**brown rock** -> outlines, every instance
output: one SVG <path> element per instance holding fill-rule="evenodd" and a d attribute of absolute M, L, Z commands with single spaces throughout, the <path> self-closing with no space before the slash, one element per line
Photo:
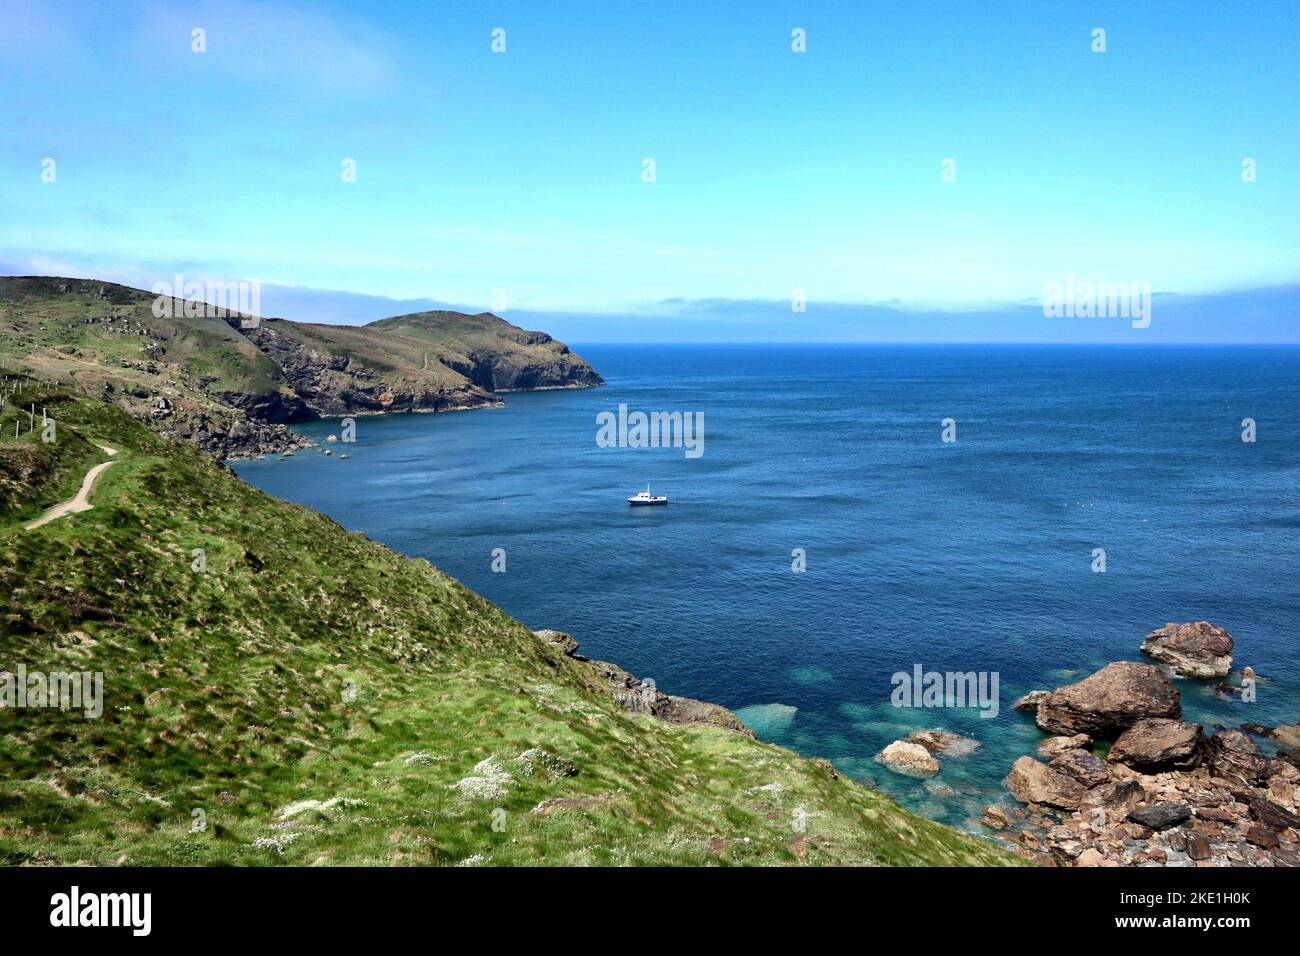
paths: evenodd
<path fill-rule="evenodd" d="M 1184 676 L 1198 678 L 1226 677 L 1231 670 L 1233 639 L 1225 630 L 1205 621 L 1181 624 L 1170 623 L 1148 634 L 1141 647 L 1142 652 L 1173 667 L 1176 672 Z"/>
<path fill-rule="evenodd" d="M 1280 845 L 1280 840 L 1276 833 L 1259 824 L 1252 824 L 1247 830 L 1245 835 L 1247 842 L 1266 850 L 1277 849 Z"/>
<path fill-rule="evenodd" d="M 989 828 L 997 830 L 1009 828 L 1013 823 L 1012 818 L 1003 808 L 995 804 L 991 804 L 985 807 L 980 823 Z"/>
<path fill-rule="evenodd" d="M 1139 783 L 1131 781 L 1117 781 L 1094 788 L 1088 792 L 1083 805 L 1083 809 L 1100 808 L 1123 817 L 1145 799 L 1145 792 Z"/>
<path fill-rule="evenodd" d="M 1201 725 L 1165 718 L 1148 718 L 1137 722 L 1118 738 L 1107 756 L 1107 761 L 1121 763 L 1144 772 L 1192 768 L 1201 761 L 1204 741 Z"/>
<path fill-rule="evenodd" d="M 1049 692 L 1045 690 L 1034 690 L 1023 696 L 1016 701 L 1014 705 L 1015 710 L 1023 712 L 1036 712 L 1039 705 L 1042 700 L 1047 697 Z"/>
<path fill-rule="evenodd" d="M 1251 818 L 1270 829 L 1276 831 L 1283 831 L 1289 828 L 1300 830 L 1300 816 L 1280 806 L 1258 793 L 1252 792 L 1244 792 L 1236 795 L 1248 806 Z"/>
<path fill-rule="evenodd" d="M 930 777 L 938 773 L 940 769 L 938 761 L 921 745 L 903 740 L 896 740 L 884 748 L 874 759 L 896 772 L 909 776 L 920 777 Z"/>
<path fill-rule="evenodd" d="M 1070 750 L 1089 750 L 1093 743 L 1092 738 L 1085 734 L 1078 734 L 1071 736 L 1056 736 L 1050 737 L 1040 742 L 1037 748 L 1037 753 L 1046 760 L 1050 760 Z"/>
<path fill-rule="evenodd" d="M 1086 788 L 1093 788 L 1110 781 L 1110 776 L 1105 764 L 1097 757 L 1086 751 L 1077 749 L 1068 751 L 1059 755 L 1051 761 L 1049 766 L 1053 769 L 1066 774 L 1073 778 Z"/>
<path fill-rule="evenodd" d="M 1205 763 L 1214 774 L 1228 780 L 1253 786 L 1261 784 L 1267 776 L 1269 762 L 1250 737 L 1239 730 L 1218 731 L 1208 739 L 1205 746 Z"/>
<path fill-rule="evenodd" d="M 1086 678 L 1053 691 L 1038 704 L 1037 725 L 1048 732 L 1066 735 L 1085 733 L 1095 738 L 1112 739 L 1142 719 L 1150 717 L 1179 718 L 1181 711 L 1178 692 L 1170 678 L 1155 667 L 1131 662 L 1119 662 L 1110 664 Z"/>
<path fill-rule="evenodd" d="M 1193 831 L 1186 834 L 1186 851 L 1189 857 L 1195 861 L 1208 859 L 1211 855 L 1211 849 L 1208 839 L 1200 833 Z"/>
<path fill-rule="evenodd" d="M 1281 725 L 1274 727 L 1269 727 L 1251 723 L 1242 724 L 1242 729 L 1259 736 L 1274 740 L 1286 747 L 1300 747 L 1300 725 Z"/>
<path fill-rule="evenodd" d="M 1215 807 L 1201 807 L 1196 809 L 1196 816 L 1201 819 L 1208 821 L 1220 823 L 1233 823 L 1237 818 L 1231 813 L 1221 808 Z"/>
<path fill-rule="evenodd" d="M 1017 760 L 1003 783 L 1016 799 L 1023 803 L 1040 805 L 1062 809 L 1073 810 L 1078 809 L 1085 790 L 1075 779 L 1049 767 L 1030 757 L 1024 756 Z"/>

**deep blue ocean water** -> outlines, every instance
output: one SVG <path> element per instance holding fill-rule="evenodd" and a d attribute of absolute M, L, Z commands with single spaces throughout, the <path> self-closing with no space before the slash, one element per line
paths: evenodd
<path fill-rule="evenodd" d="M 274 495 L 305 504 L 406 554 L 425 557 L 532 627 L 568 630 L 590 657 L 611 660 L 672 693 L 715 701 L 738 711 L 765 738 L 822 757 L 933 818 L 971 827 L 1013 761 L 1044 736 L 1011 705 L 1021 693 L 1073 681 L 1111 660 L 1138 659 L 1143 635 L 1166 622 L 1209 619 L 1235 635 L 1237 666 L 1252 664 L 1261 676 L 1256 704 L 1219 699 L 1205 682 L 1180 681 L 1185 714 L 1211 724 L 1294 722 L 1300 717 L 1300 349 L 1264 347 L 770 346 L 588 346 L 575 348 L 609 380 L 604 389 L 508 395 L 504 409 L 358 419 L 357 442 L 288 459 L 236 463 L 239 475 Z M 704 412 L 704 455 L 690 460 L 682 448 L 598 448 L 596 416 L 622 403 L 634 410 Z M 927 670 L 998 673 L 1000 712 L 893 707 L 891 675 L 918 664 Z M 974 736 L 984 745 L 972 756 L 945 760 L 937 780 L 957 794 L 888 772 L 871 758 L 888 742 L 921 727 L 943 727 Z M 629 508 L 624 499 L 646 485 L 672 499 L 666 508 Z M 334 420 L 301 429 L 317 439 L 340 429 Z M 1257 421 L 1257 442 L 1241 441 L 1243 417 Z M 957 442 L 940 441 L 944 418 L 956 419 Z M 1106 549 L 1106 573 L 1092 572 L 1094 548 Z M 506 572 L 491 571 L 494 548 L 506 549 Z M 806 572 L 791 570 L 795 548 L 806 551 Z"/>

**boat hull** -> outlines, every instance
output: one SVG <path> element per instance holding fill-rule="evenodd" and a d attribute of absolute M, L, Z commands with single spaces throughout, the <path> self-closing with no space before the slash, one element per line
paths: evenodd
<path fill-rule="evenodd" d="M 642 507 L 651 506 L 665 506 L 668 502 L 666 498 L 659 500 L 644 500 L 628 499 L 629 505 Z"/>

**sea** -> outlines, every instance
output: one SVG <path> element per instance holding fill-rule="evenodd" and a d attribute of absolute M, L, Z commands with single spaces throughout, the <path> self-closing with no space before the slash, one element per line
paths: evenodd
<path fill-rule="evenodd" d="M 1009 799 L 1001 783 L 1012 763 L 1046 736 L 1012 705 L 1021 694 L 1078 680 L 1112 660 L 1140 660 L 1143 636 L 1168 622 L 1208 620 L 1233 634 L 1235 666 L 1251 665 L 1259 675 L 1252 695 L 1221 692 L 1213 681 L 1179 680 L 1185 716 L 1211 727 L 1300 721 L 1300 348 L 1267 346 L 591 345 L 574 346 L 609 382 L 604 388 L 509 394 L 506 407 L 459 413 L 356 418 L 356 440 L 277 459 L 232 462 L 241 478 L 273 495 L 306 505 L 407 555 L 426 558 L 527 625 L 572 633 L 588 657 L 614 662 L 669 693 L 712 701 L 733 709 L 762 739 L 832 761 L 841 772 L 883 790 L 917 813 L 975 832 L 984 805 Z M 873 759 L 890 742 L 924 728 L 943 728 L 980 741 L 974 754 L 941 759 L 941 772 L 929 781 L 900 776 Z M 608 426 L 622 414 L 678 413 L 702 429 L 687 442 L 642 448 L 638 433 Z M 917 672 L 976 674 L 987 695 L 956 707 L 906 691 Z M 626 498 L 647 486 L 671 500 L 663 507 L 629 507 Z M 300 426 L 314 440 L 342 432 L 338 419 Z"/>

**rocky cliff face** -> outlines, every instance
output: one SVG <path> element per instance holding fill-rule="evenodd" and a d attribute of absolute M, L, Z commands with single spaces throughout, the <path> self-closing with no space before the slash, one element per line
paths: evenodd
<path fill-rule="evenodd" d="M 545 332 L 521 329 L 490 313 L 426 312 L 380 320 L 365 326 L 334 326 L 241 316 L 201 303 L 165 300 L 148 292 L 101 281 L 44 277 L 0 277 L 0 368 L 117 404 L 164 435 L 182 438 L 219 457 L 246 457 L 292 449 L 307 443 L 287 426 L 312 418 L 397 412 L 435 412 L 501 406 L 500 391 L 600 386 L 604 382 L 591 366 Z"/>
<path fill-rule="evenodd" d="M 371 367 L 349 354 L 321 348 L 289 331 L 291 324 L 272 321 L 243 332 L 279 369 L 299 399 L 296 412 L 290 421 L 321 417 L 418 411 L 433 412 L 502 405 L 502 401 L 491 394 L 491 375 L 487 375 L 488 387 L 484 388 L 464 374 L 462 381 L 430 380 L 403 374 L 397 369 L 384 370 Z"/>
<path fill-rule="evenodd" d="M 604 384 L 592 367 L 548 334 L 520 329 L 491 314 L 422 313 L 355 327 L 332 327 L 268 319 L 248 329 L 234 315 L 227 318 L 279 371 L 299 402 L 264 403 L 262 395 L 249 405 L 290 416 L 283 420 L 395 412 L 436 412 L 503 405 L 497 392 L 588 387 Z"/>

